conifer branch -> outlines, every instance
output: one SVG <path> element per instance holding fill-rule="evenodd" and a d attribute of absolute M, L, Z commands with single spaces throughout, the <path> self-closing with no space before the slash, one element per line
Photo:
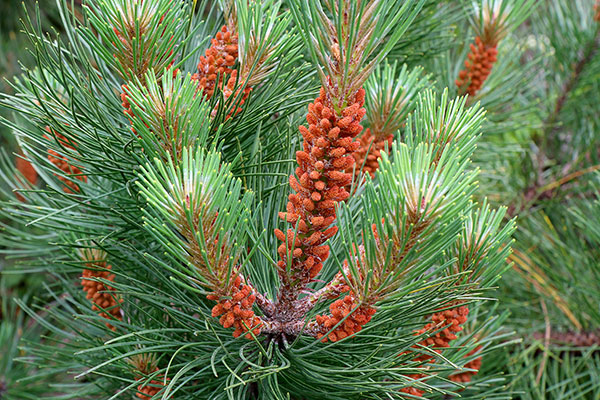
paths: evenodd
<path fill-rule="evenodd" d="M 206 298 L 218 303 L 212 309 L 212 317 L 220 317 L 220 323 L 226 328 L 235 327 L 234 336 L 238 338 L 243 332 L 251 339 L 250 330 L 258 336 L 262 323 L 252 310 L 256 297 L 253 288 L 244 281 L 240 271 L 243 248 L 243 236 L 247 231 L 251 193 L 241 196 L 241 182 L 232 177 L 229 166 L 220 164 L 220 157 L 214 153 L 205 153 L 201 148 L 196 151 L 183 147 L 181 161 L 176 165 L 170 158 L 165 166 L 160 160 L 155 161 L 156 168 L 148 166 L 142 169 L 143 173 L 139 187 L 153 209 L 153 213 L 147 212 L 146 225 L 159 241 L 166 244 L 171 255 L 183 265 L 185 273 L 177 272 L 178 276 L 187 278 L 188 283 L 206 291 Z M 164 227 L 164 222 L 168 222 L 171 229 Z"/>
<path fill-rule="evenodd" d="M 450 99 L 447 89 L 438 96 L 417 62 L 437 74 L 431 54 L 438 54 L 449 45 L 444 29 L 460 30 L 465 16 L 432 0 L 330 0 L 179 2 L 164 0 L 87 0 L 82 20 L 76 18 L 63 3 L 60 13 L 66 35 L 53 40 L 30 28 L 39 70 L 25 75 L 14 85 L 18 95 L 2 100 L 19 118 L 10 125 L 39 179 L 37 186 L 29 185 L 9 157 L 0 157 L 0 179 L 28 194 L 24 203 L 0 187 L 0 195 L 12 198 L 2 203 L 0 247 L 27 260 L 26 268 L 53 273 L 47 294 L 54 299 L 42 316 L 23 303 L 18 305 L 50 331 L 42 343 L 25 345 L 42 378 L 50 369 L 77 373 L 77 393 L 94 398 L 134 396 L 138 398 L 324 399 L 403 398 L 405 390 L 429 390 L 439 396 L 456 396 L 468 380 L 473 399 L 506 393 L 494 371 L 506 365 L 496 360 L 480 369 L 481 357 L 511 341 L 491 342 L 511 335 L 500 329 L 507 316 L 479 305 L 505 269 L 513 223 L 502 224 L 503 212 L 474 199 L 478 170 L 471 161 L 485 115 L 480 107 L 466 107 L 467 98 Z M 303 104 L 316 76 L 302 60 L 302 39 L 319 73 L 321 88 L 297 133 L 296 110 Z M 353 194 L 349 190 L 355 169 L 367 157 L 369 172 Z M 406 53 L 409 65 L 381 64 L 393 49 Z M 199 59 L 196 51 L 209 36 L 213 38 Z M 524 13 L 510 13 L 514 27 Z M 81 274 L 84 290 L 71 284 Z"/>
<path fill-rule="evenodd" d="M 593 330 L 591 331 L 574 331 L 562 332 L 552 331 L 550 338 L 550 344 L 557 346 L 567 346 L 565 345 L 576 347 L 587 347 L 600 346 L 600 330 Z M 536 332 L 532 335 L 534 340 L 543 340 L 545 336 L 545 333 Z"/>
<path fill-rule="evenodd" d="M 360 147 L 354 155 L 356 161 L 354 170 L 355 178 L 359 178 L 361 171 L 369 173 L 372 179 L 378 167 L 378 161 L 381 156 L 381 152 L 391 149 L 393 139 L 398 130 L 403 126 L 408 115 L 416 106 L 416 96 L 418 92 L 429 87 L 428 77 L 424 77 L 421 67 L 408 72 L 407 66 L 403 65 L 401 70 L 397 73 L 397 66 L 395 62 L 393 65 L 387 64 L 381 68 L 377 68 L 373 74 L 366 80 L 366 115 L 368 127 L 359 138 Z"/>
<path fill-rule="evenodd" d="M 465 62 L 465 69 L 460 71 L 458 78 L 455 82 L 460 94 L 468 93 L 472 98 L 479 91 L 490 74 L 493 66 L 497 60 L 498 53 L 497 48 L 500 41 L 511 31 L 517 28 L 529 15 L 533 10 L 535 2 L 531 0 L 506 1 L 502 0 L 482 0 L 481 4 L 475 3 L 477 20 L 472 21 L 477 35 L 475 39 L 475 43 L 470 45 L 470 51 Z"/>
<path fill-rule="evenodd" d="M 277 299 L 278 319 L 286 321 L 303 317 L 295 306 L 299 295 L 310 281 L 318 275 L 329 255 L 329 246 L 323 243 L 337 233 L 337 227 L 331 226 L 336 218 L 335 205 L 347 199 L 349 195 L 345 188 L 352 180 L 351 174 L 344 172 L 354 165 L 353 152 L 357 150 L 359 143 L 352 140 L 363 130 L 360 122 L 366 112 L 363 108 L 365 92 L 360 87 L 375 64 L 365 65 L 366 59 L 377 47 L 382 39 L 370 40 L 378 23 L 374 13 L 380 7 L 396 7 L 395 2 L 354 3 L 343 1 L 328 4 L 329 12 L 333 13 L 335 22 L 327 18 L 319 0 L 310 4 L 302 2 L 295 5 L 294 16 L 297 22 L 310 33 L 315 27 L 308 28 L 311 15 L 302 15 L 301 10 L 308 7 L 311 13 L 318 9 L 320 22 L 318 35 L 330 45 L 314 47 L 310 38 L 304 37 L 314 53 L 318 51 L 321 62 L 331 54 L 334 60 L 327 64 L 329 77 L 323 81 L 320 96 L 309 107 L 307 118 L 309 128 L 299 127 L 304 139 L 303 150 L 297 153 L 297 177 L 290 176 L 290 185 L 296 193 L 291 195 L 286 212 L 279 214 L 281 218 L 295 225 L 295 229 L 289 228 L 285 233 L 280 230 L 275 231 L 277 238 L 284 243 L 279 248 L 278 273 L 282 284 Z M 356 31 L 352 22 L 355 16 L 359 21 Z"/>
<path fill-rule="evenodd" d="M 176 49 L 181 42 L 184 31 L 182 17 L 187 11 L 186 2 L 179 2 L 175 6 L 168 0 L 159 0 L 154 2 L 139 0 L 110 0 L 99 2 L 88 1 L 83 6 L 86 18 L 89 23 L 91 29 L 80 28 L 80 32 L 102 59 L 119 73 L 125 81 L 143 80 L 150 68 L 157 77 L 171 64 L 174 58 Z"/>
<path fill-rule="evenodd" d="M 600 46 L 600 25 L 596 30 L 596 35 L 587 45 L 583 52 L 581 57 L 574 66 L 570 76 L 563 86 L 559 96 L 551 113 L 546 120 L 545 126 L 551 129 L 554 129 L 554 125 L 560 114 L 571 92 L 576 86 L 579 80 L 581 74 L 586 66 L 592 59 Z"/>

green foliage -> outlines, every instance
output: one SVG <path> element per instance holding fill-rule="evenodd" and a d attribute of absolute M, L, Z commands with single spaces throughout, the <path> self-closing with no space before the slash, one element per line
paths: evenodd
<path fill-rule="evenodd" d="M 54 383 L 57 387 L 64 382 L 64 377 L 49 365 L 43 371 L 37 363 L 33 352 L 29 351 L 28 344 L 40 345 L 46 340 L 52 340 L 48 337 L 41 338 L 49 333 L 35 318 L 44 318 L 41 314 L 30 318 L 17 303 L 17 299 L 20 302 L 33 303 L 32 294 L 41 288 L 42 277 L 34 275 L 24 275 L 16 268 L 3 268 L 3 274 L 0 278 L 0 348 L 2 352 L 0 359 L 0 392 L 3 399 L 12 400 L 37 399 L 48 391 L 47 380 L 38 378 L 45 375 L 50 379 L 55 379 Z M 44 298 L 43 302 L 50 302 L 49 298 Z"/>
<path fill-rule="evenodd" d="M 334 83 L 342 93 L 342 87 L 349 86 L 351 92 L 361 87 L 374 67 L 384 59 L 409 26 L 423 6 L 424 0 L 414 0 L 403 2 L 391 1 L 355 2 L 344 0 L 327 0 L 323 2 L 316 0 L 295 0 L 291 7 L 296 22 L 299 26 L 304 42 L 308 46 L 311 57 L 317 65 L 321 80 L 324 86 L 328 79 L 340 79 Z M 333 59 L 328 59 L 327 54 L 332 54 Z M 337 73 L 338 68 L 342 73 Z"/>
<path fill-rule="evenodd" d="M 145 155 L 149 158 L 169 159 L 173 155 L 177 159 L 184 149 L 206 145 L 209 141 L 211 127 L 209 123 L 211 108 L 201 96 L 196 96 L 197 86 L 191 79 L 190 73 L 185 76 L 180 72 L 173 78 L 173 74 L 165 73 L 161 83 L 153 72 L 149 72 L 144 78 L 144 85 L 139 80 L 134 84 L 128 85 L 125 92 L 131 105 L 133 116 L 132 121 L 133 129 L 139 137 Z M 159 113 L 155 112 L 158 107 Z"/>
<path fill-rule="evenodd" d="M 391 132 L 395 133 L 404 123 L 417 104 L 416 98 L 418 93 L 431 86 L 430 76 L 423 76 L 423 70 L 420 66 L 409 71 L 406 63 L 399 70 L 395 61 L 394 64 L 386 64 L 377 68 L 365 82 L 367 121 L 372 129 L 378 129 L 380 134 Z"/>
<path fill-rule="evenodd" d="M 252 202 L 252 194 L 249 190 L 242 195 L 242 185 L 240 179 L 234 179 L 229 166 L 222 163 L 218 153 L 205 154 L 201 148 L 194 152 L 190 147 L 184 147 L 180 157 L 181 165 L 175 166 L 171 160 L 167 166 L 156 159 L 154 168 L 147 166 L 142 168 L 142 176 L 138 184 L 150 207 L 150 211 L 146 212 L 145 224 L 146 230 L 169 252 L 173 262 L 164 264 L 164 267 L 185 280 L 184 285 L 210 287 L 223 285 L 231 279 L 232 271 L 237 271 L 242 263 L 241 256 L 246 250 L 244 246 L 250 220 L 250 206 Z M 187 269 L 173 268 L 173 265 L 187 265 Z M 189 232 L 190 236 L 182 236 L 182 232 Z"/>
<path fill-rule="evenodd" d="M 179 2 L 175 5 L 167 0 L 162 0 L 151 2 L 131 2 L 119 0 L 96 2 L 86 2 L 84 6 L 86 22 L 93 29 L 80 29 L 80 34 L 92 51 L 95 57 L 99 57 L 114 70 L 118 71 L 121 76 L 127 80 L 142 77 L 150 67 L 158 76 L 171 63 L 176 52 L 176 43 L 181 42 L 186 30 L 185 17 L 191 15 L 187 10 L 185 2 Z"/>

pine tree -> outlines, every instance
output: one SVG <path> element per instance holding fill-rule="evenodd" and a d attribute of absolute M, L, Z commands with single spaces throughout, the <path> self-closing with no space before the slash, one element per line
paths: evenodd
<path fill-rule="evenodd" d="M 564 371 L 549 361 L 551 338 L 580 348 L 598 341 L 591 328 L 598 326 L 590 283 L 599 275 L 594 263 L 600 228 L 585 215 L 599 215 L 593 184 L 557 190 L 596 169 L 594 98 L 598 66 L 598 26 L 593 6 L 552 1 L 542 6 L 531 0 L 436 1 L 432 0 L 328 0 L 252 1 L 86 0 L 81 7 L 58 0 L 64 35 L 45 35 L 37 17 L 23 24 L 38 64 L 13 81 L 14 95 L 3 96 L 3 105 L 15 112 L 13 121 L 6 120 L 23 154 L 2 153 L 2 243 L 25 269 L 45 274 L 45 292 L 34 302 L 18 300 L 17 305 L 39 324 L 39 339 L 21 342 L 31 369 L 17 372 L 53 389 L 43 394 L 33 390 L 28 398 L 253 399 L 323 399 L 482 398 L 543 397 L 546 390 L 556 397 L 579 390 L 581 399 L 599 392 L 597 357 L 592 349 L 567 357 Z M 581 273 L 578 314 L 561 295 L 571 291 L 552 270 L 558 262 L 565 271 Z M 577 324 L 566 337 L 547 330 L 550 310 Z M 524 323 L 533 297 L 544 310 L 541 323 Z M 576 31 L 581 51 L 570 48 L 572 41 L 551 29 L 555 25 Z M 522 161 L 527 146 L 535 146 L 537 159 Z M 585 235 L 569 236 L 567 226 L 583 228 Z M 574 62 L 570 77 L 559 79 L 564 66 Z M 569 158 L 564 146 L 586 149 Z M 542 224 L 561 227 L 541 236 Z M 537 333 L 546 324 L 540 355 Z M 532 45 L 521 39 L 531 31 L 535 37 Z M 9 386 L 7 398 L 19 398 Z"/>

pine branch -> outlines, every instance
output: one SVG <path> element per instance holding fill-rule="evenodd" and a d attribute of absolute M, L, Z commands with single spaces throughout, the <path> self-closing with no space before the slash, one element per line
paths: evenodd
<path fill-rule="evenodd" d="M 166 0 L 88 0 L 81 22 L 62 5 L 65 38 L 44 37 L 39 29 L 28 29 L 39 66 L 14 84 L 17 95 L 2 100 L 19 118 L 10 125 L 39 179 L 34 185 L 14 169 L 11 158 L 0 158 L 0 177 L 9 189 L 0 188 L 4 231 L 0 243 L 25 260 L 27 269 L 53 273 L 46 291 L 54 303 L 41 315 L 36 307 L 21 307 L 49 331 L 43 342 L 31 345 L 32 362 L 45 368 L 31 380 L 53 369 L 76 374 L 78 385 L 58 387 L 56 397 L 117 398 L 135 395 L 139 398 L 284 399 L 401 399 L 405 388 L 424 390 L 434 397 L 451 396 L 508 398 L 498 350 L 507 347 L 506 314 L 483 305 L 506 268 L 513 223 L 502 225 L 502 212 L 474 200 L 479 170 L 471 163 L 485 118 L 480 106 L 467 107 L 465 98 L 452 99 L 448 91 L 437 93 L 418 67 L 377 67 L 395 50 L 395 57 L 422 61 L 418 54 L 440 54 L 449 44 L 449 28 L 460 32 L 465 15 L 431 0 L 305 0 L 281 1 L 186 1 L 175 6 Z M 371 135 L 378 139 L 372 174 L 350 190 L 364 116 Z M 322 89 L 307 111 L 299 112 L 315 94 L 316 74 Z M 197 52 L 208 35 L 212 39 L 199 61 Z M 303 61 L 301 39 L 316 68 Z M 22 190 L 25 202 L 15 199 L 12 188 Z M 516 22 L 527 13 L 510 12 Z M 297 129 L 303 114 L 308 124 Z M 419 36 L 433 42 L 417 44 Z"/>
<path fill-rule="evenodd" d="M 594 330 L 592 331 L 575 331 L 561 332 L 553 331 L 549 337 L 550 343 L 556 346 L 583 347 L 595 347 L 600 346 L 600 330 Z M 544 339 L 545 335 L 538 332 L 533 333 L 533 339 L 538 340 Z"/>
<path fill-rule="evenodd" d="M 587 65 L 594 56 L 600 46 L 600 28 L 598 28 L 595 37 L 586 46 L 582 53 L 582 55 L 574 66 L 570 76 L 566 82 L 564 83 L 551 114 L 548 116 L 544 125 L 550 129 L 555 129 L 554 123 L 557 121 L 565 103 L 573 89 L 576 87 L 582 72 Z"/>

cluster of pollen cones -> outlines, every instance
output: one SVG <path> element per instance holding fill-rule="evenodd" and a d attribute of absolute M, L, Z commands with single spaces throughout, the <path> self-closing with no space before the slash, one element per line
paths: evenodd
<path fill-rule="evenodd" d="M 156 378 L 147 383 L 138 385 L 137 390 L 136 397 L 137 397 L 143 400 L 149 400 L 159 393 L 164 387 L 164 386 L 161 374 Z M 156 367 L 154 371 L 159 370 Z M 138 381 L 142 379 L 143 378 L 138 378 Z"/>
<path fill-rule="evenodd" d="M 455 83 L 459 89 L 473 96 L 479 91 L 491 72 L 493 66 L 497 59 L 497 53 L 496 45 L 483 42 L 480 37 L 476 37 L 475 43 L 470 45 L 471 50 L 465 63 L 465 69 L 461 70 L 458 78 Z"/>
<path fill-rule="evenodd" d="M 373 307 L 361 305 L 358 308 L 352 295 L 347 295 L 342 299 L 338 299 L 330 305 L 330 316 L 317 315 L 316 320 L 322 330 L 316 336 L 324 342 L 328 340 L 334 342 L 353 335 L 361 330 L 363 326 L 369 322 L 376 311 Z M 332 328 L 339 324 L 335 329 Z"/>
<path fill-rule="evenodd" d="M 379 167 L 379 161 L 381 154 L 386 148 L 390 149 L 394 138 L 393 133 L 383 138 L 378 137 L 372 133 L 371 129 L 366 129 L 364 133 L 359 137 L 360 147 L 353 155 L 355 159 L 355 173 L 356 175 L 360 174 L 362 168 L 362 173 L 368 173 L 373 178 L 375 173 Z M 346 172 L 352 172 L 352 167 Z"/>
<path fill-rule="evenodd" d="M 124 300 L 117 297 L 114 292 L 114 288 L 104 283 L 92 279 L 102 279 L 113 282 L 116 275 L 110 273 L 111 265 L 99 264 L 95 266 L 107 269 L 103 270 L 84 269 L 82 275 L 81 283 L 85 292 L 87 293 L 86 298 L 92 302 L 92 310 L 99 312 L 100 316 L 109 320 L 122 320 L 120 304 Z M 110 329 L 115 330 L 114 326 L 107 322 L 106 324 Z"/>
<path fill-rule="evenodd" d="M 198 72 L 192 75 L 192 79 L 197 81 L 198 89 L 209 99 L 213 96 L 216 88 L 220 89 L 226 99 L 238 94 L 234 92 L 238 79 L 243 78 L 238 76 L 238 70 L 233 68 L 238 58 L 238 35 L 233 28 L 224 25 L 221 29 L 211 41 L 211 46 L 205 51 L 205 55 L 200 57 L 199 62 L 197 66 Z M 246 86 L 238 103 L 235 111 L 231 110 L 227 116 L 228 119 L 242 110 L 239 106 L 242 106 L 253 88 Z M 215 116 L 216 108 L 211 115 Z"/>
<path fill-rule="evenodd" d="M 296 153 L 297 164 L 296 176 L 291 175 L 289 181 L 294 193 L 290 194 L 285 213 L 280 213 L 280 217 L 298 228 L 297 232 L 290 228 L 285 235 L 281 230 L 276 230 L 276 237 L 284 243 L 277 249 L 281 259 L 277 264 L 281 272 L 285 271 L 288 259 L 291 259 L 292 269 L 302 283 L 307 283 L 321 271 L 324 261 L 329 257 L 329 247 L 323 243 L 337 233 L 337 227 L 331 226 L 336 218 L 336 205 L 349 197 L 346 187 L 352 182 L 352 174 L 345 171 L 353 166 L 355 161 L 353 155 L 360 145 L 354 138 L 362 131 L 361 120 L 365 114 L 364 101 L 365 92 L 361 88 L 356 94 L 351 105 L 345 108 L 337 115 L 327 97 L 325 89 L 322 87 L 320 95 L 310 106 L 307 116 L 308 128 L 302 126 L 298 127 L 303 137 L 303 149 Z"/>
<path fill-rule="evenodd" d="M 458 338 L 456 334 L 464 329 L 462 326 L 467 320 L 469 310 L 466 305 L 459 305 L 449 309 L 437 312 L 431 315 L 431 321 L 421 329 L 415 332 L 415 335 L 422 335 L 428 332 L 436 332 L 423 339 L 415 349 L 422 346 L 432 348 L 436 353 L 441 353 L 442 349 L 450 347 L 450 342 Z M 465 371 L 460 373 L 451 375 L 450 379 L 456 382 L 468 383 L 476 372 L 470 371 Z M 402 392 L 416 396 L 422 396 L 424 392 L 418 388 L 408 387 L 401 390 Z M 481 364 L 481 358 L 477 358 L 464 366 L 470 368 L 478 370 Z M 433 358 L 433 355 L 423 353 L 416 357 L 415 361 L 425 362 Z M 420 379 L 425 377 L 425 374 L 415 374 L 410 376 L 412 379 Z M 468 355 L 472 355 L 477 349 Z"/>
<path fill-rule="evenodd" d="M 211 294 L 206 297 L 210 300 L 217 301 L 217 303 L 212 309 L 212 317 L 220 317 L 219 321 L 223 327 L 227 328 L 234 327 L 233 337 L 238 337 L 244 333 L 247 340 L 252 338 L 250 331 L 255 335 L 260 335 L 261 321 L 255 315 L 252 308 L 256 299 L 256 296 L 249 285 L 243 284 L 239 275 L 234 280 L 229 296 L 221 296 L 217 294 Z"/>
<path fill-rule="evenodd" d="M 215 88 L 219 86 L 218 80 L 223 80 L 227 76 L 231 76 L 235 71 L 233 68 L 238 57 L 238 35 L 228 30 L 227 26 L 224 25 L 221 29 L 211 41 L 211 46 L 206 50 L 205 55 L 200 57 L 198 65 L 198 72 L 193 75 L 192 79 L 196 80 L 200 89 L 209 99 L 214 95 Z"/>

